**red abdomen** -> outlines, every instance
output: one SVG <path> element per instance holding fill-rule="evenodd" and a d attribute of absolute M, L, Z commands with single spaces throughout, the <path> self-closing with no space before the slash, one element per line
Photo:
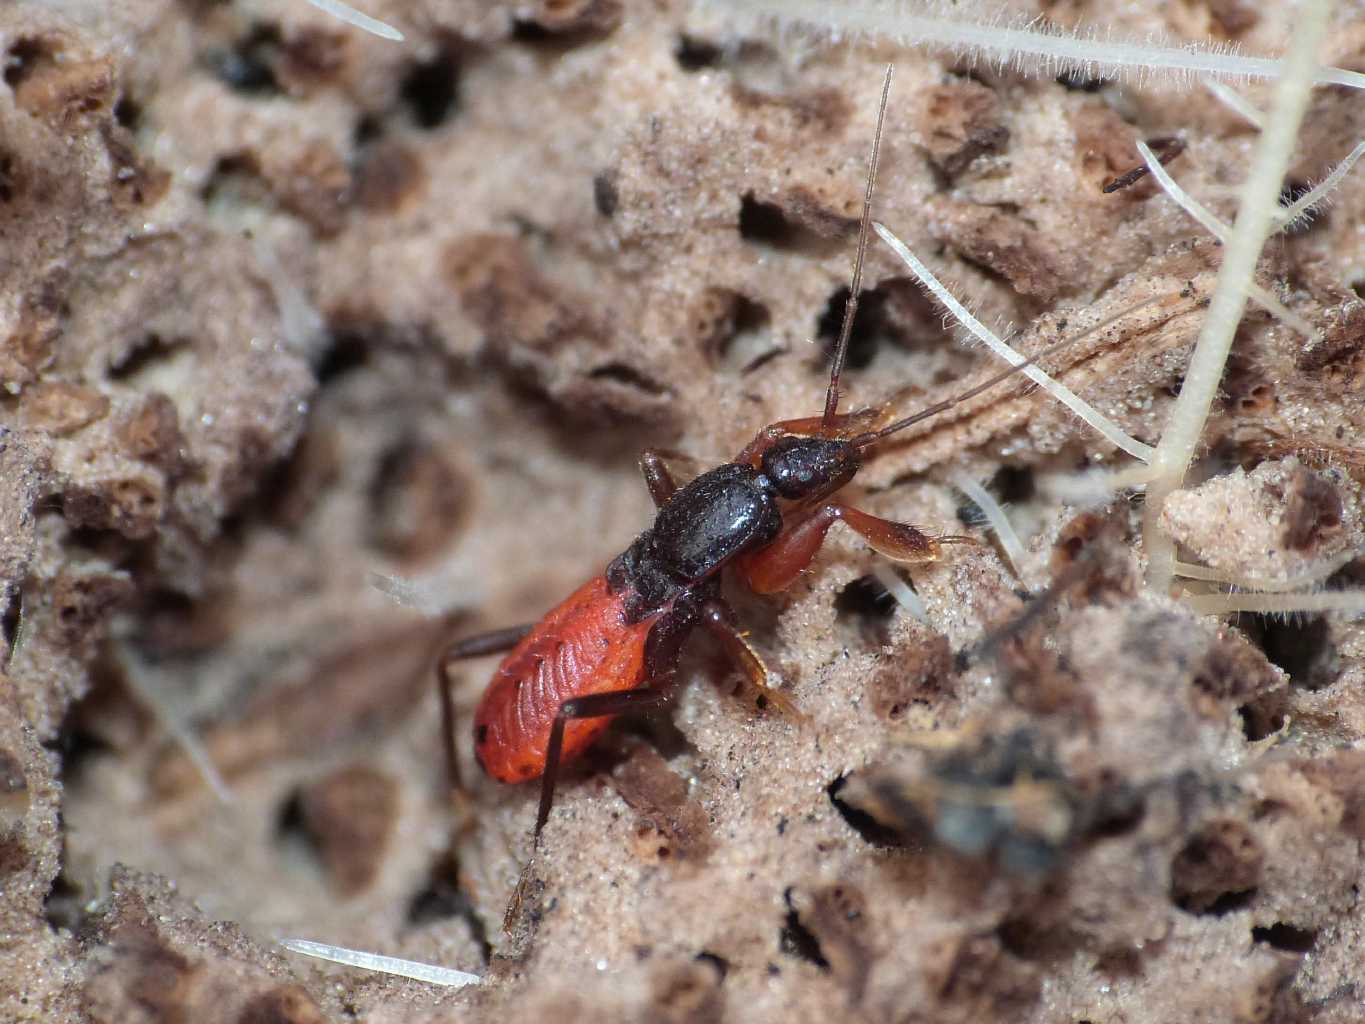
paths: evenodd
<path fill-rule="evenodd" d="M 543 775 L 552 723 L 563 701 L 590 694 L 638 688 L 645 680 L 644 655 L 647 636 L 657 615 L 633 624 L 625 623 L 623 595 L 611 593 L 603 575 L 589 581 L 544 618 L 501 663 L 480 702 L 474 718 L 475 751 L 487 774 L 502 782 L 520 782 Z M 610 724 L 610 717 L 568 721 L 565 729 L 562 757 L 566 761 L 578 755 Z"/>

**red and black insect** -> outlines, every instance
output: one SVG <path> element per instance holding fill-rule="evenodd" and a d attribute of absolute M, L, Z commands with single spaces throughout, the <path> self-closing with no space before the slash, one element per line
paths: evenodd
<path fill-rule="evenodd" d="M 439 662 L 441 701 L 449 772 L 457 780 L 450 670 L 452 662 L 509 649 L 477 707 L 473 728 L 476 756 L 490 776 L 505 783 L 543 778 L 535 831 L 538 838 L 550 811 L 561 764 L 581 754 L 619 714 L 654 707 L 666 700 L 682 645 L 699 626 L 721 642 L 759 692 L 774 698 L 761 660 L 745 641 L 721 589 L 722 572 L 729 568 L 755 593 L 772 594 L 789 587 L 813 561 L 834 522 L 843 522 L 877 551 L 900 562 L 932 561 L 947 542 L 972 542 L 966 537 L 933 537 L 910 525 L 881 519 L 836 500 L 835 494 L 855 477 L 869 449 L 879 441 L 981 393 L 1034 361 L 1021 363 L 952 398 L 896 421 L 885 407 L 840 414 L 840 378 L 857 307 L 869 231 L 873 187 L 890 80 L 888 70 L 874 140 L 851 289 L 834 355 L 823 415 L 770 423 L 732 460 L 679 486 L 670 472 L 667 453 L 648 449 L 639 464 L 658 511 L 655 521 L 610 565 L 537 623 L 473 637 L 453 644 Z"/>

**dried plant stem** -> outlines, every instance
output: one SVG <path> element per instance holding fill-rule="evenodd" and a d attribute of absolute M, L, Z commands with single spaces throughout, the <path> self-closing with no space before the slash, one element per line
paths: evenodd
<path fill-rule="evenodd" d="M 1182 485 L 1218 388 L 1265 240 L 1276 226 L 1278 198 L 1311 91 L 1316 64 L 1315 55 L 1324 36 L 1333 5 L 1331 0 L 1306 0 L 1297 13 L 1296 27 L 1275 92 L 1273 103 L 1254 156 L 1213 295 L 1173 413 L 1151 463 L 1155 472 L 1144 510 L 1143 536 L 1148 559 L 1148 584 L 1157 591 L 1168 591 L 1174 575 L 1175 543 L 1159 529 L 1159 515 L 1168 495 Z"/>
<path fill-rule="evenodd" d="M 1275 79 L 1281 72 L 1281 62 L 1271 58 L 1244 56 L 1224 47 L 1197 44 L 1167 45 L 1094 31 L 1071 34 L 1036 21 L 1008 20 L 999 13 L 999 5 L 919 0 L 730 0 L 724 5 L 734 11 L 773 18 L 780 24 L 805 27 L 840 37 L 852 35 L 885 39 L 901 45 L 949 49 L 966 59 L 993 63 L 1021 73 L 1054 76 L 1066 73 L 1088 77 L 1120 77 L 1147 84 L 1168 82 L 1183 87 L 1194 75 L 1241 79 Z M 1340 69 L 1314 67 L 1311 81 L 1365 89 L 1365 75 Z"/>

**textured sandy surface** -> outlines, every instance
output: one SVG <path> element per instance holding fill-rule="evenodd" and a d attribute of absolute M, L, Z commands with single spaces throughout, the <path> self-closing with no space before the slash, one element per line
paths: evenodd
<path fill-rule="evenodd" d="M 1045 397 L 1009 386 L 908 431 L 865 468 L 852 495 L 869 511 L 984 541 L 907 572 L 929 613 L 918 623 L 868 580 L 877 557 L 837 529 L 809 576 L 777 601 L 732 595 L 800 718 L 761 712 L 738 696 L 730 665 L 701 638 L 687 648 L 674 707 L 656 722 L 620 726 L 564 780 L 519 917 L 504 935 L 502 914 L 529 853 L 535 789 L 489 783 L 462 748 L 469 798 L 457 806 L 445 791 L 430 664 L 443 639 L 535 618 L 621 550 L 652 516 L 634 459 L 650 443 L 722 462 L 768 420 L 816 413 L 847 276 L 883 63 L 896 61 L 877 211 L 987 322 L 1016 324 L 1026 352 L 1160 297 L 1049 360 L 1059 377 L 1144 442 L 1159 438 L 1219 265 L 1220 250 L 1149 182 L 1107 197 L 1099 186 L 1135 162 L 1134 140 L 1180 134 L 1189 145 L 1171 172 L 1226 220 L 1256 134 L 1205 93 L 1030 80 L 917 52 L 797 46 L 683 2 L 379 0 L 367 8 L 408 33 L 402 45 L 357 34 L 298 0 L 23 2 L 0 6 L 0 622 L 0 1020 L 265 1024 L 532 1019 L 623 1021 L 1343 1022 L 1364 1019 L 1365 631 L 1344 616 L 1205 618 L 1143 585 L 1139 493 L 1067 505 L 1081 471 L 1128 463 Z M 1262 282 L 1323 333 L 1313 345 L 1256 311 L 1244 321 L 1190 484 L 1162 509 L 1184 560 L 1257 585 L 1362 586 L 1365 176 L 1355 175 L 1321 218 L 1266 248 Z M 847 386 L 854 402 L 930 402 L 991 372 L 988 359 L 955 339 L 885 248 L 873 246 Z M 1278 50 L 1291 17 L 1241 0 L 1105 4 L 1045 4 L 1047 17 Z M 312 964 L 274 945 L 292 935 L 475 970 L 486 984 L 458 993 Z M 1360 93 L 1317 91 L 1287 188 L 1322 177 L 1365 133 Z M 990 482 L 1028 543 L 1016 578 L 946 479 L 956 470 Z M 219 804 L 170 737 L 164 716 L 194 725 L 232 791 Z M 1365 9 L 1343 2 L 1326 61 L 1365 71 Z M 396 606 L 368 582 L 374 572 L 406 579 L 430 613 Z M 466 722 L 493 663 L 462 668 L 458 704 Z"/>

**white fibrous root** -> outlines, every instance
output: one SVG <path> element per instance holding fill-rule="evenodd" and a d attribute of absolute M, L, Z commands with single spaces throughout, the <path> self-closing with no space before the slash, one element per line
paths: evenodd
<path fill-rule="evenodd" d="M 872 576 L 882 585 L 901 608 L 917 621 L 928 624 L 929 619 L 927 606 L 919 596 L 901 577 L 893 567 L 884 563 L 879 563 L 872 569 Z"/>
<path fill-rule="evenodd" d="M 404 36 L 399 30 L 338 0 L 307 0 L 315 7 L 351 25 L 371 34 L 394 41 L 403 41 Z"/>
<path fill-rule="evenodd" d="M 996 354 L 1012 365 L 1022 365 L 1027 358 L 1008 345 L 967 310 L 912 251 L 883 224 L 874 222 L 873 229 L 912 271 L 922 284 L 952 315 L 967 330 Z M 1024 367 L 1019 372 L 1042 388 L 1115 446 L 1142 461 L 1149 462 L 1155 452 L 1153 448 L 1131 437 L 1117 425 L 1035 364 Z"/>
<path fill-rule="evenodd" d="M 1311 212 L 1314 207 L 1328 197 L 1354 165 L 1365 152 L 1365 141 L 1357 143 L 1349 154 L 1320 182 L 1294 202 L 1278 211 L 1276 219 L 1281 226 L 1297 225 L 1299 221 L 1311 219 Z"/>
<path fill-rule="evenodd" d="M 1264 114 L 1235 90 L 1217 79 L 1205 78 L 1201 83 L 1214 97 L 1257 129 L 1262 129 L 1264 122 Z"/>
<path fill-rule="evenodd" d="M 952 485 L 978 506 L 989 525 L 1014 576 L 1022 580 L 1022 572 L 1026 555 L 1024 547 L 1001 505 L 980 483 L 964 472 L 956 472 L 949 478 Z"/>
<path fill-rule="evenodd" d="M 1219 240 L 1227 244 L 1233 228 L 1225 224 L 1185 191 L 1174 179 L 1147 145 L 1139 140 L 1136 145 L 1150 172 L 1168 196 Z M 1320 183 L 1290 206 L 1280 209 L 1275 218 L 1277 225 L 1283 227 L 1311 217 L 1311 210 L 1317 204 L 1323 202 L 1365 151 L 1365 143 L 1359 143 L 1345 159 Z M 1321 341 L 1320 332 L 1307 321 L 1289 309 L 1253 281 L 1248 286 L 1247 295 L 1287 325 L 1313 341 Z"/>
<path fill-rule="evenodd" d="M 1277 59 L 1242 55 L 1229 46 L 1202 44 L 1176 44 L 1154 38 L 1133 39 L 1097 29 L 1072 33 L 1038 19 L 1014 18 L 1001 14 L 998 6 L 950 0 L 773 0 L 713 0 L 729 12 L 770 19 L 782 27 L 812 31 L 836 41 L 849 37 L 890 41 L 898 45 L 950 50 L 959 61 L 974 61 L 1023 74 L 1052 78 L 1064 75 L 1088 79 L 1113 78 L 1148 86 L 1186 87 L 1198 76 L 1215 76 L 1230 80 L 1277 79 L 1282 71 Z M 1324 66 L 1314 70 L 1313 83 L 1365 88 L 1365 74 Z"/>
<path fill-rule="evenodd" d="M 1250 591 L 1266 593 L 1294 593 L 1322 583 L 1356 557 L 1356 552 L 1348 551 L 1326 561 L 1312 569 L 1288 578 L 1278 579 L 1243 575 L 1196 564 L 1176 561 L 1174 567 L 1175 575 L 1183 578 L 1208 582 L 1234 587 L 1241 591 Z"/>
<path fill-rule="evenodd" d="M 165 698 L 137 672 L 126 672 L 123 680 L 142 703 L 149 709 L 165 731 L 186 756 L 206 786 L 220 804 L 229 805 L 234 802 L 234 794 L 219 771 L 209 752 L 193 729 L 182 722 L 179 716 L 168 704 Z"/>
<path fill-rule="evenodd" d="M 282 939 L 279 943 L 282 947 L 299 954 L 348 966 L 411 979 L 445 987 L 462 987 L 479 983 L 482 979 L 478 975 L 441 966 L 368 952 L 302 939 Z"/>
<path fill-rule="evenodd" d="M 1199 614 L 1220 615 L 1244 612 L 1250 613 L 1287 615 L 1338 612 L 1365 614 L 1365 591 L 1356 590 L 1302 593 L 1252 593 L 1238 592 L 1223 594 L 1187 595 L 1184 602 Z"/>

